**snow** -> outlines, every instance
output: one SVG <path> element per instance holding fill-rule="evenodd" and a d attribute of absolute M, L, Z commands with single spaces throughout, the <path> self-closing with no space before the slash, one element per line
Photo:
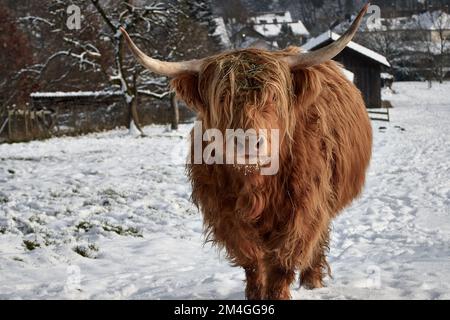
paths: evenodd
<path fill-rule="evenodd" d="M 381 78 L 382 79 L 393 80 L 394 78 L 395 77 L 391 74 L 383 72 L 383 73 L 380 74 Z"/>
<path fill-rule="evenodd" d="M 390 68 L 390 65 L 386 58 L 382 55 L 377 53 L 376 52 L 354 42 L 355 41 L 350 41 L 347 47 L 348 47 Z M 307 43 L 302 46 L 305 50 L 311 50 L 315 48 L 321 44 L 331 39 L 331 40 L 335 41 L 339 39 L 341 36 L 331 31 L 328 31 L 314 38 L 310 39 Z"/>
<path fill-rule="evenodd" d="M 266 13 L 250 18 L 250 20 L 258 24 L 275 23 L 289 23 L 293 22 L 292 16 L 291 15 L 289 11 L 284 11 L 286 12 L 270 13 Z"/>
<path fill-rule="evenodd" d="M 283 23 L 291 27 L 293 34 L 296 35 L 308 36 L 309 32 L 301 21 L 294 22 L 289 11 L 284 12 L 276 13 L 268 13 L 253 17 L 248 20 L 254 24 L 254 29 L 259 33 L 265 36 L 270 37 L 274 37 L 280 34 Z"/>
<path fill-rule="evenodd" d="M 295 36 L 296 35 L 300 35 L 309 36 L 310 33 L 309 32 L 306 28 L 306 27 L 300 19 L 298 22 L 294 22 L 288 25 L 291 27 L 291 28 Z"/>
<path fill-rule="evenodd" d="M 255 31 L 256 31 L 261 34 L 268 37 L 274 37 L 279 35 L 281 31 L 282 28 L 282 24 L 255 24 L 254 27 Z M 294 35 L 305 35 L 305 36 L 309 35 L 309 33 L 306 29 L 306 28 L 300 20 L 299 22 L 293 23 L 289 23 L 288 26 L 292 28 L 291 29 Z"/>
<path fill-rule="evenodd" d="M 441 11 L 436 11 L 430 12 L 423 13 L 419 15 L 415 15 L 412 17 L 413 21 L 412 24 L 417 26 L 418 24 L 422 29 L 431 30 L 446 30 L 446 31 L 450 30 L 450 16 L 448 13 Z"/>
<path fill-rule="evenodd" d="M 240 299 L 244 298 L 243 270 L 229 266 L 225 257 L 203 241 L 201 216 L 190 201 L 190 186 L 185 176 L 183 163 L 188 149 L 187 136 L 191 125 L 181 125 L 179 131 L 171 131 L 163 126 L 144 127 L 145 137 L 133 137 L 125 129 L 76 137 L 66 137 L 0 146 L 0 299 L 26 298 L 101 299 Z M 326 278 L 326 288 L 309 291 L 291 286 L 294 299 L 450 299 L 450 291 L 450 95 L 450 83 L 441 84 L 434 83 L 431 89 L 424 83 L 394 83 L 395 93 L 386 90 L 384 97 L 392 102 L 391 123 L 374 122 L 374 151 L 365 189 L 362 195 L 334 221 L 329 261 L 333 272 L 333 279 Z"/>
<path fill-rule="evenodd" d="M 354 73 L 346 69 L 341 67 L 342 68 L 340 68 L 343 73 L 347 79 L 353 83 L 354 81 Z"/>
<path fill-rule="evenodd" d="M 408 17 L 387 18 L 382 18 L 375 20 L 375 23 L 367 24 L 367 29 L 371 31 L 402 30 L 409 30 L 413 31 L 422 30 L 428 30 L 432 31 L 443 30 L 450 31 L 450 16 L 448 13 L 440 11 L 434 11 L 432 12 L 426 12 Z"/>
<path fill-rule="evenodd" d="M 226 25 L 223 18 L 222 17 L 218 17 L 213 19 L 216 24 L 216 28 L 213 34 L 213 36 L 218 36 L 223 47 L 225 48 L 229 48 L 232 46 L 230 38 L 227 31 Z"/>
<path fill-rule="evenodd" d="M 87 91 L 65 92 L 61 92 L 57 91 L 59 92 L 34 92 L 29 95 L 33 98 L 49 98 L 70 97 L 94 97 L 105 96 L 118 95 L 122 95 L 123 93 L 119 91 Z"/>
<path fill-rule="evenodd" d="M 134 137 L 138 137 L 137 136 L 141 135 L 141 133 L 137 127 L 134 121 L 132 120 L 130 121 L 129 130 L 128 134 Z"/>

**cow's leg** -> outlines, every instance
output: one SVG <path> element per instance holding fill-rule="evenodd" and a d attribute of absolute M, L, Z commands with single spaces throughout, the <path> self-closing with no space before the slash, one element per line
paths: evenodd
<path fill-rule="evenodd" d="M 247 239 L 242 238 L 240 243 L 244 246 L 235 251 L 235 253 L 239 252 L 235 259 L 235 263 L 243 267 L 245 271 L 246 279 L 246 287 L 245 291 L 246 299 L 251 300 L 261 300 L 265 298 L 265 273 L 264 266 L 262 262 L 263 254 L 261 250 L 257 244 Z M 238 250 L 246 248 L 245 252 Z"/>
<path fill-rule="evenodd" d="M 301 285 L 307 289 L 313 289 L 320 288 L 324 287 L 323 279 L 325 274 L 325 270 L 328 266 L 325 255 L 321 252 L 315 256 L 311 266 L 301 271 L 300 277 L 300 281 Z"/>
<path fill-rule="evenodd" d="M 244 267 L 245 271 L 246 279 L 246 286 L 245 295 L 248 300 L 261 300 L 265 298 L 265 281 L 264 266 L 260 263 L 256 263 L 254 266 Z"/>
<path fill-rule="evenodd" d="M 326 273 L 331 276 L 331 270 L 327 261 L 326 260 L 326 254 L 328 250 L 329 246 L 329 232 L 326 233 L 323 239 L 318 245 L 314 251 L 310 266 L 301 271 L 300 276 L 300 285 L 308 289 L 322 288 L 324 285 L 323 279 Z"/>
<path fill-rule="evenodd" d="M 290 286 L 295 279 L 295 273 L 294 268 L 288 268 L 284 267 L 279 263 L 274 262 L 273 260 L 268 260 L 266 264 L 267 273 L 266 294 L 267 299 L 272 300 L 288 300 L 291 298 L 290 291 Z"/>
<path fill-rule="evenodd" d="M 248 225 L 242 223 L 237 226 L 233 224 L 229 223 L 226 228 L 217 228 L 214 234 L 217 241 L 224 244 L 228 255 L 231 261 L 234 265 L 242 267 L 245 271 L 246 279 L 246 287 L 245 294 L 247 299 L 252 300 L 260 300 L 265 298 L 265 275 L 263 261 L 264 254 L 259 243 L 259 236 L 255 229 Z"/>

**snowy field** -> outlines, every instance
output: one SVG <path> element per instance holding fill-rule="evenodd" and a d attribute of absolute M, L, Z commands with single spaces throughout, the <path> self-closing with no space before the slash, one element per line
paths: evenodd
<path fill-rule="evenodd" d="M 185 177 L 182 163 L 187 149 L 186 138 L 190 126 L 183 126 L 177 133 L 169 132 L 163 127 L 152 126 L 145 128 L 148 137 L 136 138 L 120 130 L 74 138 L 58 138 L 45 141 L 0 146 L 0 299 L 29 298 L 110 299 L 244 299 L 243 271 L 229 266 L 224 257 L 208 244 L 203 245 L 201 216 L 189 200 L 190 188 Z M 385 94 L 394 104 L 391 123 L 374 122 L 374 153 L 364 194 L 334 222 L 329 260 L 335 278 L 326 280 L 327 288 L 310 291 L 293 286 L 292 292 L 294 299 L 450 299 L 450 83 L 428 89 L 426 83 L 399 83 L 394 86 L 398 94 Z"/>

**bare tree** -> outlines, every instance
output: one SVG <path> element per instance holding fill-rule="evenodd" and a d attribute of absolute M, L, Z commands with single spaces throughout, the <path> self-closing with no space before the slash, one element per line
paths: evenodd
<path fill-rule="evenodd" d="M 422 38 L 427 53 L 430 59 L 429 60 L 430 76 L 442 83 L 445 77 L 447 63 L 446 59 L 450 52 L 450 16 L 442 10 L 426 12 L 420 15 L 416 16 L 418 29 L 421 30 Z"/>
<path fill-rule="evenodd" d="M 168 91 L 159 94 L 148 90 L 139 90 L 139 86 L 146 85 L 162 85 L 165 80 L 157 80 L 133 60 L 126 59 L 124 42 L 122 34 L 118 28 L 122 27 L 129 32 L 132 36 L 142 42 L 151 43 L 155 40 L 149 34 L 154 25 L 161 26 L 167 22 L 169 10 L 163 3 L 153 3 L 149 5 L 141 7 L 135 5 L 133 0 L 126 0 L 107 11 L 102 6 L 98 0 L 91 0 L 91 2 L 103 20 L 108 30 L 105 34 L 110 40 L 113 47 L 114 67 L 111 68 L 112 74 L 110 78 L 115 84 L 119 86 L 129 110 L 130 120 L 130 129 L 134 124 L 142 134 L 142 129 L 140 128 L 137 109 L 137 98 L 138 94 L 143 94 L 161 98 L 167 95 Z M 146 29 L 147 32 L 143 33 L 138 31 Z M 138 28 L 143 24 L 146 28 Z"/>
<path fill-rule="evenodd" d="M 168 82 L 166 78 L 153 74 L 138 64 L 125 45 L 119 28 L 123 27 L 146 53 L 159 59 L 170 60 L 186 59 L 209 54 L 219 49 L 219 43 L 212 35 L 215 29 L 212 17 L 211 0 L 171 0 L 163 3 L 156 1 L 149 4 L 139 0 L 102 1 L 96 0 L 46 0 L 44 5 L 25 0 L 27 4 L 22 10 L 18 21 L 29 33 L 35 59 L 38 63 L 25 66 L 16 73 L 25 75 L 46 90 L 102 90 L 115 93 L 120 92 L 129 111 L 129 127 L 141 130 L 138 117 L 138 95 L 144 95 L 160 99 L 169 96 Z M 67 7 L 74 4 L 81 9 L 82 17 L 81 30 L 69 30 L 66 25 L 68 17 Z"/>
<path fill-rule="evenodd" d="M 211 5 L 209 0 L 176 0 L 176 10 L 172 17 L 171 31 L 166 35 L 164 40 L 158 48 L 158 50 L 165 58 L 165 60 L 185 60 L 197 58 L 217 53 L 220 49 L 220 39 L 214 35 L 216 27 L 211 10 Z"/>
<path fill-rule="evenodd" d="M 402 30 L 397 30 L 392 21 L 393 20 L 387 19 L 382 20 L 382 24 L 373 30 L 366 30 L 355 37 L 355 41 L 381 54 L 387 58 L 391 65 L 394 73 L 398 71 L 403 67 L 405 49 L 404 46 L 404 42 L 402 38 Z"/>
<path fill-rule="evenodd" d="M 41 87 L 47 90 L 75 89 L 92 88 L 93 84 L 102 83 L 100 72 L 103 57 L 102 42 L 96 37 L 99 26 L 94 17 L 88 14 L 86 3 L 80 0 L 74 1 L 49 0 L 43 5 L 38 6 L 34 3 L 30 3 L 28 10 L 24 10 L 24 15 L 18 17 L 17 21 L 29 35 L 29 42 L 35 58 L 36 64 L 25 67 L 17 72 L 18 75 L 25 74 Z M 67 8 L 72 3 L 80 6 L 85 14 L 81 30 L 69 30 L 66 25 L 68 15 Z M 33 12 L 32 16 L 27 12 Z"/>
<path fill-rule="evenodd" d="M 285 48 L 289 46 L 290 45 L 300 45 L 299 37 L 295 36 L 293 32 L 291 27 L 286 23 L 282 24 L 280 32 L 277 38 L 277 43 L 280 49 L 281 48 Z"/>
<path fill-rule="evenodd" d="M 218 4 L 222 16 L 227 22 L 233 20 L 237 23 L 244 24 L 248 21 L 249 13 L 247 9 L 244 5 L 241 0 L 230 0 L 228 1 L 220 1 Z"/>
<path fill-rule="evenodd" d="M 32 84 L 24 74 L 16 74 L 17 70 L 21 69 L 28 65 L 32 64 L 33 60 L 29 43 L 28 38 L 24 32 L 16 26 L 16 19 L 7 7 L 0 5 L 0 61 L 2 62 L 0 65 L 0 116 L 4 113 L 6 106 L 13 101 L 16 103 L 21 104 L 27 101 L 30 90 L 31 92 Z"/>
<path fill-rule="evenodd" d="M 25 74 L 42 88 L 49 89 L 53 88 L 62 89 L 100 89 L 112 92 L 121 92 L 129 111 L 129 127 L 136 127 L 142 133 L 139 123 L 137 108 L 137 98 L 138 94 L 146 95 L 158 98 L 162 98 L 168 95 L 167 81 L 150 73 L 139 66 L 131 56 L 126 54 L 126 50 L 118 27 L 122 26 L 149 50 L 154 51 L 149 45 L 155 42 L 150 31 L 155 27 L 164 26 L 168 22 L 168 17 L 171 13 L 164 4 L 156 3 L 142 7 L 135 6 L 133 0 L 125 0 L 109 6 L 106 10 L 98 0 L 85 1 L 81 0 L 66 1 L 62 0 L 48 0 L 47 5 L 47 10 L 42 10 L 38 14 L 21 16 L 18 21 L 29 29 L 33 30 L 32 34 L 41 39 L 36 44 L 45 43 L 41 50 L 37 50 L 39 63 L 28 66 L 19 71 L 18 75 Z M 83 15 L 83 19 L 80 30 L 69 30 L 66 25 L 68 17 L 67 8 L 71 5 L 76 5 L 80 8 Z"/>

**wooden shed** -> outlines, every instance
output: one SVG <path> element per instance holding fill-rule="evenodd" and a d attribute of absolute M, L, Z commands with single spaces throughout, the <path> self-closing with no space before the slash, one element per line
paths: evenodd
<path fill-rule="evenodd" d="M 361 91 L 368 108 L 382 108 L 381 89 L 381 77 L 382 67 L 391 67 L 385 56 L 363 46 L 351 41 L 347 46 L 334 60 L 343 64 L 345 68 L 354 74 L 354 83 Z M 306 50 L 313 51 L 321 48 L 337 40 L 341 36 L 331 31 L 328 31 L 309 41 L 302 47 Z"/>

